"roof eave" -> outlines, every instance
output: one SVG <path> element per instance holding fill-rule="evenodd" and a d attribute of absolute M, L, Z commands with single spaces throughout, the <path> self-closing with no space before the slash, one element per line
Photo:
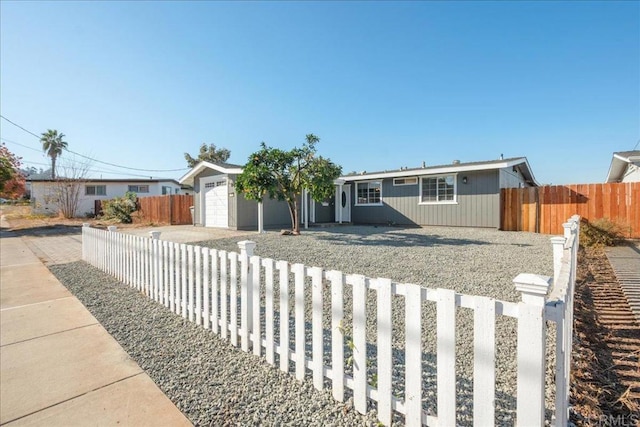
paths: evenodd
<path fill-rule="evenodd" d="M 399 171 L 376 173 L 357 175 L 352 175 L 342 176 L 338 179 L 346 181 L 356 181 L 376 179 L 391 178 L 410 176 L 434 175 L 438 174 L 486 170 L 492 170 L 506 168 L 525 163 L 531 176 L 533 182 L 536 182 L 534 178 L 526 158 L 522 157 L 508 161 L 488 164 L 460 165 L 454 165 L 431 168 L 403 170 Z"/>
<path fill-rule="evenodd" d="M 207 161 L 202 161 L 195 166 L 181 178 L 177 181 L 181 184 L 188 183 L 193 183 L 193 178 L 199 173 L 206 168 L 212 169 L 220 172 L 224 174 L 242 174 L 242 168 L 226 168 Z"/>

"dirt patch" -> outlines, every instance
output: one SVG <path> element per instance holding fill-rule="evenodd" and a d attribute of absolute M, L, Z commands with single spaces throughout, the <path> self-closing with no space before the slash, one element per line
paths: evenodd
<path fill-rule="evenodd" d="M 627 301 L 603 250 L 598 248 L 587 248 L 580 251 L 576 288 L 572 378 L 571 396 L 573 409 L 571 420 L 577 425 L 622 425 L 629 426 L 640 425 L 640 339 L 640 326 L 631 312 Z"/>
<path fill-rule="evenodd" d="M 116 225 L 119 229 L 142 228 L 157 225 L 148 223 L 138 222 L 131 224 L 124 224 L 92 218 L 74 218 L 68 219 L 60 217 L 56 217 L 40 215 L 31 215 L 29 206 L 9 206 L 0 208 L 0 215 L 3 215 L 7 227 L 3 228 L 3 231 L 11 231 L 14 236 L 45 236 L 75 234 L 80 234 L 83 223 L 89 223 L 92 227 L 99 228 L 105 228 L 111 225 Z"/>

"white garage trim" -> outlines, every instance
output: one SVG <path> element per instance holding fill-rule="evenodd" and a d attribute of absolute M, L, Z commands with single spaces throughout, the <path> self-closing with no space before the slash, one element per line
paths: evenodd
<path fill-rule="evenodd" d="M 228 190 L 228 182 L 227 175 L 217 175 L 213 176 L 200 178 L 200 185 L 201 221 L 202 225 L 209 227 L 228 228 L 229 217 L 228 212 L 229 207 Z"/>

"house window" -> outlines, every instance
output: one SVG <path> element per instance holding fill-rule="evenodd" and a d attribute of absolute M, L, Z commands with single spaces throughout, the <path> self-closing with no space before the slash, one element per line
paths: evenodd
<path fill-rule="evenodd" d="M 128 187 L 128 191 L 130 192 L 141 193 L 149 193 L 149 186 L 147 185 L 129 185 Z"/>
<path fill-rule="evenodd" d="M 172 188 L 169 186 L 162 186 L 162 195 L 168 195 L 172 194 Z"/>
<path fill-rule="evenodd" d="M 382 203 L 381 191 L 382 185 L 381 181 L 372 181 L 370 182 L 362 182 L 356 183 L 357 195 L 356 201 L 356 205 L 381 205 Z"/>
<path fill-rule="evenodd" d="M 422 177 L 421 180 L 420 203 L 430 204 L 431 203 L 456 203 L 456 175 L 441 175 L 443 176 Z"/>
<path fill-rule="evenodd" d="M 407 178 L 394 178 L 393 183 L 394 186 L 410 185 L 414 185 L 418 184 L 418 178 L 416 177 L 409 177 Z"/>
<path fill-rule="evenodd" d="M 85 195 L 99 196 L 103 196 L 106 195 L 106 185 L 86 185 L 85 188 Z"/>

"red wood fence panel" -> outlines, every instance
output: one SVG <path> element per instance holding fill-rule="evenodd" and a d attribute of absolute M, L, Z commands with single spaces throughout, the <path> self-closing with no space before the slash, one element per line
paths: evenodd
<path fill-rule="evenodd" d="M 165 195 L 163 196 L 155 196 L 138 198 L 138 220 L 146 222 L 159 223 L 175 225 L 188 224 L 192 224 L 190 208 L 193 204 L 193 195 Z"/>
<path fill-rule="evenodd" d="M 562 186 L 551 186 L 501 189 L 501 229 L 508 231 L 525 231 L 559 235 L 563 234 L 562 222 L 576 213 L 589 222 L 603 218 L 607 218 L 623 227 L 626 231 L 627 237 L 640 238 L 640 182 L 632 183 L 582 184 Z"/>

